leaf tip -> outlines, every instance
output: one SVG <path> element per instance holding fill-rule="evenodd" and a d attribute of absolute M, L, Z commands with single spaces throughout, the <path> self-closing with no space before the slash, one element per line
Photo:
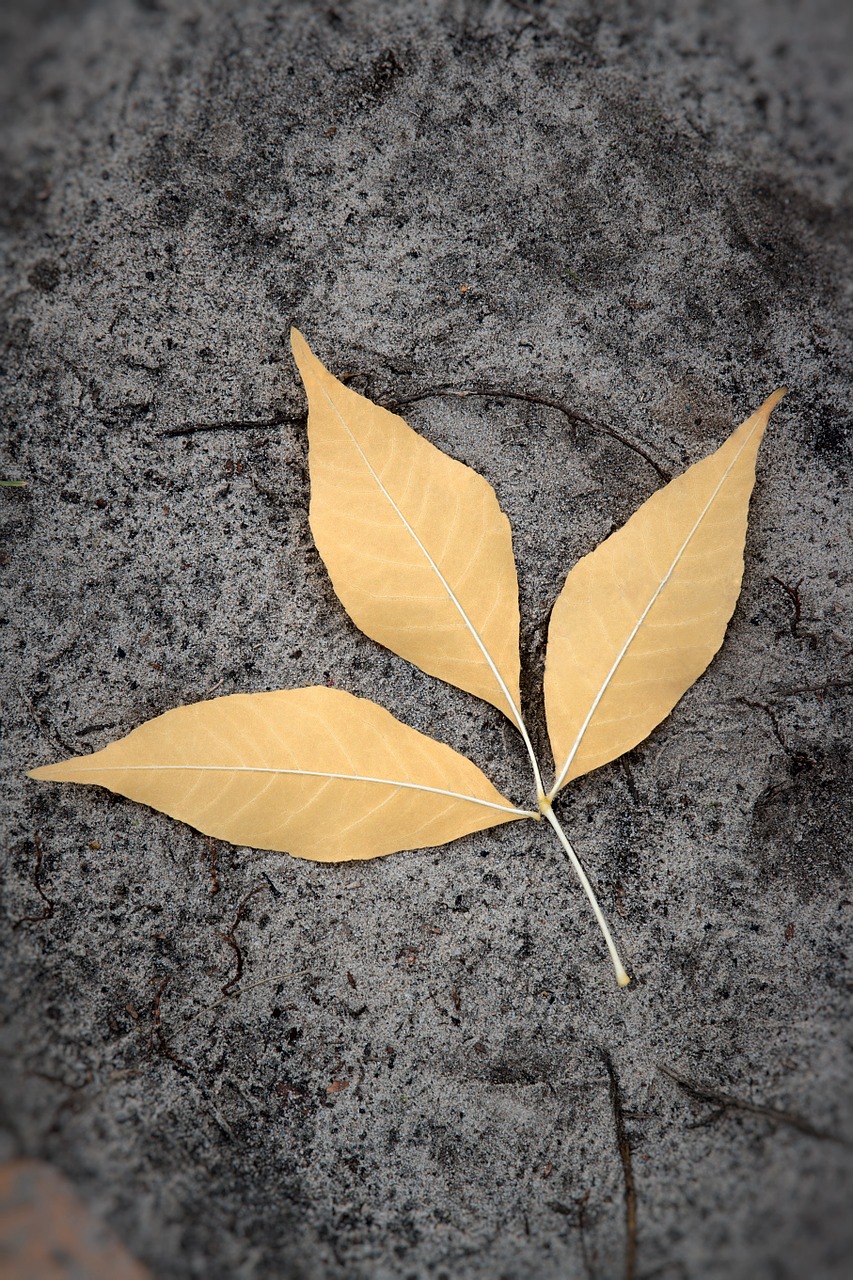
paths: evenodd
<path fill-rule="evenodd" d="M 25 775 L 28 779 L 37 780 L 50 780 L 51 776 L 50 770 L 57 766 L 43 766 L 30 770 L 26 771 Z"/>
<path fill-rule="evenodd" d="M 48 765 L 42 766 L 26 771 L 25 777 L 38 781 L 71 781 L 76 780 L 69 767 L 78 761 L 81 757 L 73 757 L 67 760 Z"/>
<path fill-rule="evenodd" d="M 308 393 L 308 378 L 315 378 L 328 372 L 313 352 L 302 333 L 294 325 L 290 331 L 290 339 L 292 354 L 300 376 Z"/>

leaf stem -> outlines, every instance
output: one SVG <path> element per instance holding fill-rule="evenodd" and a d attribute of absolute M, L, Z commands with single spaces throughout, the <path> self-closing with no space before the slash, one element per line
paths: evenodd
<path fill-rule="evenodd" d="M 623 965 L 608 926 L 591 885 L 581 863 L 554 813 L 548 798 L 540 802 L 541 812 L 553 828 L 569 861 L 574 869 L 590 903 L 608 949 L 614 968 L 618 984 L 623 987 L 629 984 L 630 978 Z"/>

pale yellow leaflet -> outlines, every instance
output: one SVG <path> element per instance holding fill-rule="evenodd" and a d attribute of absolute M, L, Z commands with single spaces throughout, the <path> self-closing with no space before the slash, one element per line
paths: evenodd
<path fill-rule="evenodd" d="M 569 781 L 616 758 L 644 739 L 666 716 L 710 662 L 720 646 L 741 589 L 748 504 L 754 484 L 756 455 L 771 412 L 786 392 L 780 388 L 730 436 L 723 446 L 653 495 L 622 527 L 571 570 L 551 616 L 545 674 L 545 698 L 549 732 L 557 774 L 550 798 Z"/>
<path fill-rule="evenodd" d="M 292 331 L 293 350 L 309 401 L 310 524 L 338 597 L 362 631 L 420 668 L 497 706 L 520 729 L 535 764 L 520 709 L 518 589 L 510 527 L 490 484 L 473 470 L 441 452 L 398 417 L 344 386 L 312 354 L 300 333 Z"/>
<path fill-rule="evenodd" d="M 31 771 L 30 777 L 45 780 L 95 783 L 173 816 L 216 838 L 327 862 L 371 858 L 401 850 L 440 845 L 461 836 L 519 818 L 539 816 L 512 807 L 469 759 L 400 722 L 378 705 L 336 689 L 312 688 L 226 697 L 174 709 L 152 720 L 97 753 Z"/>

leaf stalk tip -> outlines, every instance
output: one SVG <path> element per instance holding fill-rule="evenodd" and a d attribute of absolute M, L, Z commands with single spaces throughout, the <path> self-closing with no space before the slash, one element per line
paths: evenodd
<path fill-rule="evenodd" d="M 589 901 L 607 947 L 614 969 L 617 982 L 620 987 L 626 987 L 630 982 L 630 977 L 624 967 L 607 923 L 589 880 L 581 863 L 553 811 L 548 796 L 539 801 L 542 814 L 553 828 L 568 860 L 571 864 Z"/>

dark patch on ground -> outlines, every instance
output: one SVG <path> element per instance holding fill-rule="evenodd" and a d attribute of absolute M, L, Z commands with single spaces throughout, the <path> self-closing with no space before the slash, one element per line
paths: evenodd
<path fill-rule="evenodd" d="M 849 877 L 853 836 L 853 756 L 846 746 L 840 745 L 829 752 L 814 753 L 814 760 L 804 764 L 790 763 L 790 779 L 770 786 L 756 802 L 751 835 L 751 853 L 764 884 L 779 883 L 789 885 L 803 901 L 809 902 L 816 896 L 832 896 Z"/>

